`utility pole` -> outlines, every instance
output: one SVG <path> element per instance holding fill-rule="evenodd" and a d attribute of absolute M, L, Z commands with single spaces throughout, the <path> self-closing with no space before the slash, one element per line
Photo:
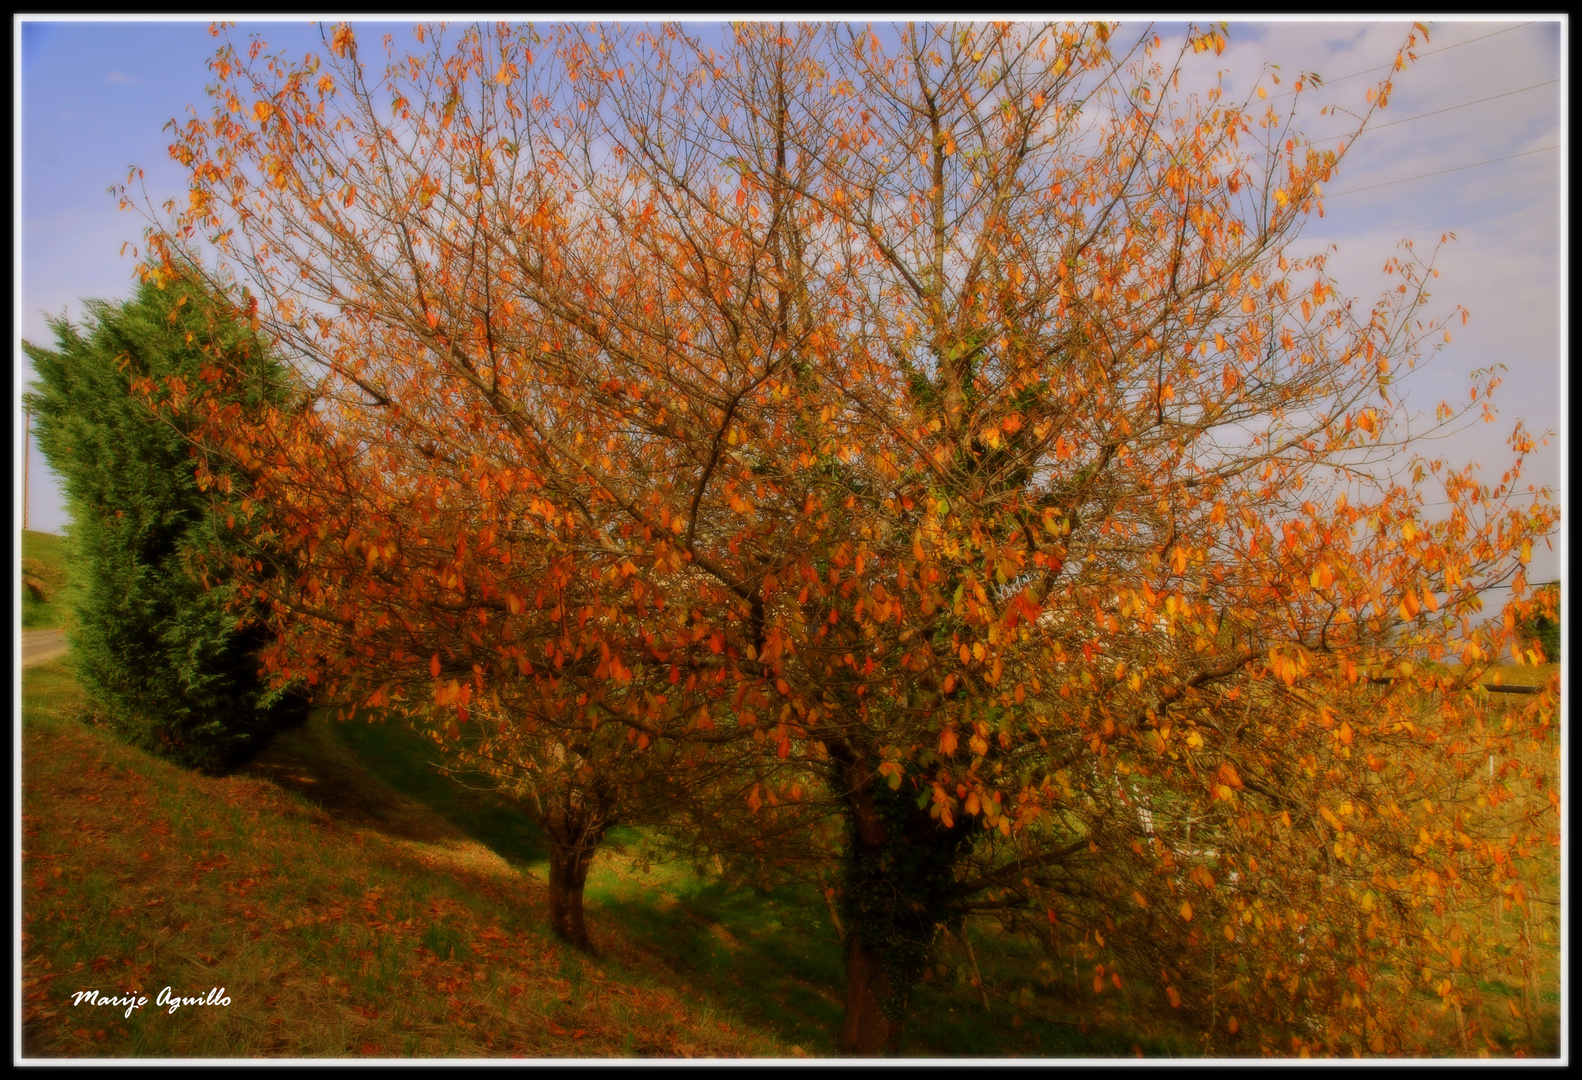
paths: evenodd
<path fill-rule="evenodd" d="M 30 467 L 30 425 L 31 415 L 30 410 L 25 408 L 25 438 L 24 461 L 24 496 L 22 522 L 24 532 L 28 529 L 28 523 Z"/>

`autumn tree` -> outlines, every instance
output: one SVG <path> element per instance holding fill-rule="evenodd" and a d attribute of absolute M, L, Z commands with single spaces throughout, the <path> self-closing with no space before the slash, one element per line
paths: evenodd
<path fill-rule="evenodd" d="M 322 472 L 283 434 L 258 435 L 296 503 L 265 508 L 295 558 L 331 561 L 341 620 L 293 619 L 273 662 L 374 696 L 391 670 L 462 724 L 489 700 L 504 734 L 546 723 L 621 733 L 594 756 L 610 762 L 661 739 L 762 771 L 731 824 L 750 833 L 767 803 L 796 804 L 816 775 L 845 818 L 845 839 L 821 856 L 841 867 L 847 967 L 846 1050 L 896 1051 L 909 994 L 940 931 L 977 912 L 1036 919 L 1094 962 L 1095 992 L 1128 980 L 1265 1051 L 1411 1050 L 1411 996 L 1424 982 L 1455 998 L 1445 896 L 1471 884 L 1444 864 L 1481 782 L 1466 766 L 1498 734 L 1479 721 L 1476 692 L 1435 664 L 1454 646 L 1471 667 L 1502 646 L 1505 627 L 1475 625 L 1480 588 L 1512 579 L 1555 517 L 1544 498 L 1515 503 L 1519 464 L 1499 486 L 1400 445 L 1398 381 L 1449 329 L 1425 309 L 1432 270 L 1408 248 L 1388 268 L 1401 284 L 1370 307 L 1346 298 L 1317 257 L 1288 254 L 1345 153 L 1304 141 L 1288 108 L 1228 99 L 1194 64 L 1224 48 L 1220 30 L 1194 30 L 1179 44 L 1093 25 L 740 26 L 703 36 L 678 28 L 417 27 L 411 55 L 386 38 L 381 63 L 346 25 L 326 32 L 325 53 L 300 59 L 221 47 L 212 115 L 180 125 L 172 151 L 191 171 L 191 193 L 170 227 L 150 233 L 149 268 L 205 239 L 260 298 L 259 318 L 321 381 L 318 421 L 369 468 L 347 474 L 340 511 L 321 510 Z M 1491 829 L 1485 865 L 1513 874 Z M 1388 98 L 1387 82 L 1369 90 L 1359 126 Z M 1472 408 L 1485 408 L 1493 377 L 1473 385 Z M 310 568 L 299 584 L 311 596 L 328 578 Z"/>
<path fill-rule="evenodd" d="M 568 514 L 546 497 L 532 468 L 497 470 L 496 431 L 447 430 L 419 412 L 378 411 L 369 424 L 358 407 L 321 385 L 311 408 L 239 426 L 214 395 L 200 395 L 193 407 L 212 409 L 205 440 L 256 470 L 247 511 L 253 542 L 242 557 L 279 565 L 256 595 L 274 606 L 285 638 L 265 659 L 270 669 L 308 679 L 321 702 L 340 706 L 341 715 L 403 719 L 435 738 L 447 771 L 495 787 L 543 829 L 549 845 L 549 922 L 555 933 L 578 948 L 592 949 L 581 902 L 586 878 L 599 842 L 616 825 L 691 827 L 714 818 L 719 801 L 741 804 L 748 771 L 739 762 L 752 733 L 713 733 L 708 694 L 693 693 L 696 674 L 677 687 L 685 660 L 638 678 L 621 661 L 673 617 L 609 544 L 604 522 Z M 607 723 L 609 717 L 645 710 L 648 724 Z"/>

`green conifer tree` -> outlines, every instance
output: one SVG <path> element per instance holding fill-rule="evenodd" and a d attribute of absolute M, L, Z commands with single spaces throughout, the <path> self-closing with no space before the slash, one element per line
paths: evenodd
<path fill-rule="evenodd" d="M 260 677 L 255 654 L 268 633 L 260 619 L 234 607 L 233 553 L 240 549 L 229 520 L 246 492 L 246 475 L 220 462 L 207 465 L 231 481 L 204 491 L 198 481 L 199 454 L 188 435 L 197 419 L 183 404 L 184 390 L 222 378 L 228 400 L 245 411 L 288 400 L 291 373 L 229 305 L 190 283 L 172 282 L 161 288 L 145 281 L 127 302 L 90 301 L 81 328 L 62 318 L 49 321 L 56 349 L 22 343 L 39 379 L 25 398 L 36 419 L 38 443 L 65 488 L 80 592 L 70 636 L 78 676 L 109 722 L 126 740 L 193 768 L 220 773 L 248 759 L 277 731 L 305 715 L 305 699 L 294 691 L 270 690 Z"/>

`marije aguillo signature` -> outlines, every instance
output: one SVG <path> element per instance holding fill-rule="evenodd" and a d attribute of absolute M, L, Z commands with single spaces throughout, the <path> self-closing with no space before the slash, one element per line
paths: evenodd
<path fill-rule="evenodd" d="M 153 1002 L 158 1008 L 167 1008 L 168 1014 L 173 1014 L 183 1007 L 228 1006 L 231 1002 L 224 987 L 212 988 L 202 996 L 181 996 L 174 994 L 171 987 L 167 986 L 160 991 Z M 124 1016 L 129 1018 L 134 1011 L 147 1005 L 150 999 L 145 995 L 130 993 L 118 996 L 105 995 L 96 990 L 78 991 L 72 995 L 72 1006 L 87 1005 L 116 1007 L 125 1009 Z"/>

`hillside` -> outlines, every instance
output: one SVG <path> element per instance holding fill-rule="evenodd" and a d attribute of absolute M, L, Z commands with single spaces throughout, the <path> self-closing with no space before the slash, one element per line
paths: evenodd
<path fill-rule="evenodd" d="M 822 897 L 813 889 L 768 893 L 733 887 L 684 865 L 657 863 L 639 834 L 621 830 L 601 851 L 588 884 L 588 916 L 599 957 L 584 957 L 551 938 L 545 921 L 545 850 L 537 830 L 501 798 L 439 778 L 422 739 L 394 725 L 314 721 L 282 736 L 241 775 L 217 779 L 191 774 L 121 744 L 79 720 L 92 714 L 67 666 L 59 660 L 23 673 L 23 1054 L 32 1057 L 829 1057 L 842 1013 L 842 955 Z M 1133 989 L 1093 996 L 1077 972 L 1026 941 L 978 932 L 941 944 L 938 964 L 915 996 L 903 1052 L 918 1057 L 1046 1057 L 1197 1056 L 1209 1048 Z M 1482 1053 L 1544 1053 L 1557 1039 L 1557 972 L 1550 962 L 1523 978 L 1510 948 L 1487 986 L 1505 1032 Z M 232 1003 L 156 1012 L 152 1001 L 165 986 L 189 996 L 222 987 Z M 92 989 L 113 998 L 137 988 L 152 1000 L 140 1011 L 72 1004 L 72 994 Z M 1552 938 L 1553 917 L 1530 927 L 1508 914 L 1509 933 Z M 1534 1008 L 1534 1027 L 1505 1018 L 1506 1000 Z"/>
<path fill-rule="evenodd" d="M 821 898 L 812 892 L 771 894 L 733 888 L 678 865 L 653 865 L 637 834 L 625 832 L 607 844 L 589 880 L 588 909 L 599 958 L 580 956 L 550 937 L 544 916 L 544 850 L 534 828 L 493 795 L 461 788 L 433 775 L 422 740 L 393 726 L 314 722 L 284 735 L 242 775 L 215 780 L 179 770 L 77 721 L 89 708 L 63 662 L 24 673 L 23 1050 L 27 1056 L 795 1057 L 832 1055 L 842 1008 L 842 959 Z M 990 956 L 980 940 L 978 957 L 948 945 L 935 979 L 920 992 L 908 1053 L 943 1056 L 1180 1054 L 1189 1048 L 1134 1016 L 1125 1024 L 1110 1004 L 1055 1016 L 1046 997 L 1034 1006 L 1031 966 L 1012 954 Z M 117 997 L 138 988 L 152 1000 L 165 985 L 188 995 L 223 987 L 232 1004 L 163 1012 L 72 1005 L 72 993 L 92 989 Z"/>
<path fill-rule="evenodd" d="M 67 570 L 67 540 L 63 536 L 23 529 L 21 548 L 22 596 L 22 626 L 27 629 L 40 629 L 64 626 L 70 611 L 70 587 Z"/>
<path fill-rule="evenodd" d="M 28 1056 L 285 1057 L 344 1056 L 794 1056 L 793 1048 L 688 1001 L 683 987 L 627 970 L 619 956 L 589 961 L 552 942 L 541 921 L 540 883 L 364 775 L 353 784 L 372 812 L 339 819 L 259 775 L 212 779 L 190 774 L 123 746 L 72 719 L 85 704 L 62 663 L 26 673 L 23 845 L 24 903 L 23 1053 Z M 156 1012 L 152 999 L 168 984 L 178 994 L 199 995 L 222 986 L 232 1004 Z M 91 988 L 113 997 L 138 989 L 152 1000 L 127 1019 L 124 1008 L 73 1005 L 73 993 Z M 330 765 L 351 780 L 355 766 L 341 757 Z"/>

